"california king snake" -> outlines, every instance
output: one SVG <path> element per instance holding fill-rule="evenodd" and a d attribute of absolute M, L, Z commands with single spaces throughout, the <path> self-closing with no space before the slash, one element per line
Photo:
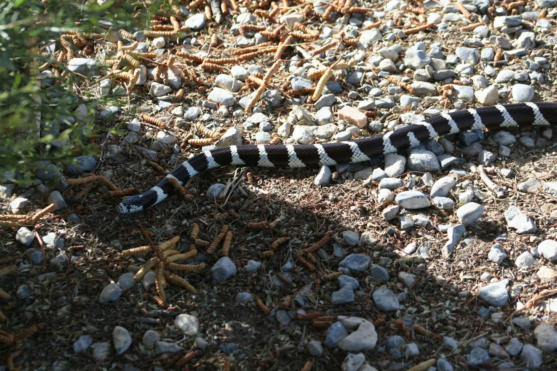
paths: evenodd
<path fill-rule="evenodd" d="M 508 105 L 497 105 L 442 114 L 388 133 L 358 140 L 326 144 L 300 145 L 249 145 L 225 147 L 203 152 L 184 162 L 157 185 L 142 194 L 125 199 L 118 207 L 120 213 L 131 213 L 141 211 L 160 203 L 173 193 L 173 188 L 166 178 L 175 177 L 182 185 L 191 178 L 207 170 L 228 165 L 270 167 L 285 167 L 294 168 L 362 162 L 367 161 L 376 156 L 404 151 L 417 146 L 428 140 L 450 134 L 479 129 L 495 130 L 523 126 L 548 126 L 557 124 L 557 103 L 520 103 Z"/>

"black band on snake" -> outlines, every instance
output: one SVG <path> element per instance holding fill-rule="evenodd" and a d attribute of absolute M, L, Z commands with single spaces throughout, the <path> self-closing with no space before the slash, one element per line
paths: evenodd
<path fill-rule="evenodd" d="M 362 162 L 367 161 L 376 156 L 405 151 L 437 137 L 471 130 L 482 129 L 496 130 L 524 126 L 548 126 L 557 124 L 557 103 L 520 103 L 508 105 L 498 105 L 447 113 L 383 134 L 358 140 L 326 144 L 300 145 L 249 145 L 225 147 L 203 152 L 184 162 L 156 186 L 141 194 L 124 200 L 118 207 L 120 213 L 129 213 L 141 211 L 160 203 L 175 191 L 166 178 L 174 177 L 182 185 L 193 177 L 207 170 L 228 165 L 270 167 L 287 167 L 294 168 Z"/>

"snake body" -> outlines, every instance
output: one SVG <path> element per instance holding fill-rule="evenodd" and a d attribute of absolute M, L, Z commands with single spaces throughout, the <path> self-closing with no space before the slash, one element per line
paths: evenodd
<path fill-rule="evenodd" d="M 120 213 L 131 213 L 141 211 L 158 204 L 170 196 L 175 191 L 167 178 L 174 177 L 182 185 L 195 176 L 207 170 L 228 165 L 246 166 L 299 168 L 350 163 L 365 162 L 376 156 L 405 151 L 418 146 L 428 140 L 451 134 L 480 129 L 487 129 L 491 131 L 507 128 L 532 126 L 549 126 L 557 124 L 557 103 L 518 103 L 507 105 L 496 105 L 441 114 L 426 120 L 386 133 L 363 139 L 326 144 L 294 145 L 247 145 L 218 148 L 203 152 L 184 162 L 157 185 L 139 195 L 124 200 L 118 207 Z"/>

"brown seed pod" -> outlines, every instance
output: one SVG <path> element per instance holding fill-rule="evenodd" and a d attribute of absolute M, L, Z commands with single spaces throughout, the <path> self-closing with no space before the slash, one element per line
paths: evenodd
<path fill-rule="evenodd" d="M 317 262 L 317 259 L 315 255 L 311 253 L 309 253 L 306 255 L 308 260 L 314 264 L 318 263 Z"/>
<path fill-rule="evenodd" d="M 2 344 L 11 345 L 14 341 L 14 337 L 12 334 L 4 333 L 0 333 L 0 344 Z M 4 314 L 0 312 L 0 320 L 4 322 L 8 320 L 7 319 Z"/>
<path fill-rule="evenodd" d="M 301 371 L 310 371 L 313 367 L 313 362 L 311 361 L 307 361 L 303 368 L 302 367 Z"/>
<path fill-rule="evenodd" d="M 292 297 L 293 296 L 289 295 L 288 296 L 287 295 L 283 301 L 282 306 L 282 307 L 286 309 L 288 309 L 289 308 L 291 303 Z"/>
<path fill-rule="evenodd" d="M 147 31 L 143 34 L 147 37 L 153 38 L 160 37 L 166 37 L 173 36 L 178 34 L 178 32 L 174 30 L 170 31 Z"/>
<path fill-rule="evenodd" d="M 269 315 L 271 311 L 263 302 L 260 298 L 256 298 L 255 302 L 258 307 L 264 314 Z"/>
<path fill-rule="evenodd" d="M 219 42 L 218 33 L 217 35 L 216 33 L 212 35 L 210 41 L 210 45 L 211 47 L 215 47 L 218 46 Z M 224 3 L 226 3 L 225 1 Z"/>
<path fill-rule="evenodd" d="M 406 90 L 411 94 L 413 94 L 415 93 L 415 89 L 410 85 L 397 78 L 393 76 L 387 76 L 387 81 L 396 85 Z"/>
<path fill-rule="evenodd" d="M 175 363 L 175 367 L 178 368 L 182 367 L 183 366 L 187 363 L 192 360 L 196 357 L 199 356 L 199 352 L 197 351 L 189 351 L 185 356 L 181 358 Z"/>
<path fill-rule="evenodd" d="M 338 45 L 338 42 L 334 41 L 319 48 L 313 51 L 312 54 L 314 56 L 324 53 L 328 50 Z"/>
<path fill-rule="evenodd" d="M 139 61 L 134 58 L 134 57 L 129 54 L 123 54 L 122 57 L 122 59 L 126 60 L 129 64 L 136 68 L 138 68 L 140 65 Z"/>
<path fill-rule="evenodd" d="M 205 0 L 194 0 L 189 4 L 187 8 L 190 9 L 188 10 L 194 9 L 200 6 L 204 3 L 205 3 Z"/>
<path fill-rule="evenodd" d="M 176 18 L 175 16 L 171 16 L 170 19 L 170 21 L 175 31 L 180 31 L 181 27 L 180 23 Z"/>
<path fill-rule="evenodd" d="M 188 281 L 183 278 L 179 276 L 165 271 L 164 274 L 167 281 L 177 286 L 183 287 L 184 288 L 189 292 L 195 294 L 197 293 L 197 291 Z"/>
<path fill-rule="evenodd" d="M 501 60 L 502 58 L 503 53 L 503 49 L 498 49 L 494 57 L 494 62 L 497 62 Z"/>
<path fill-rule="evenodd" d="M 15 265 L 11 265 L 13 266 L 10 266 L 0 269 L 0 277 L 2 277 L 16 271 L 17 270 L 17 266 Z"/>
<path fill-rule="evenodd" d="M 229 229 L 229 225 L 223 225 L 220 232 L 219 233 L 211 243 L 206 251 L 209 255 L 210 254 L 214 253 L 222 241 L 226 236 Z"/>
<path fill-rule="evenodd" d="M 159 307 L 163 308 L 166 307 L 165 300 L 156 295 L 152 297 L 154 298 L 153 299 Z"/>
<path fill-rule="evenodd" d="M 382 23 L 383 22 L 379 21 L 368 25 L 368 26 L 363 27 L 362 31 L 363 30 L 370 30 L 372 29 L 381 27 Z"/>
<path fill-rule="evenodd" d="M 194 240 L 194 244 L 197 246 L 202 247 L 206 247 L 210 246 L 210 242 L 198 238 Z"/>
<path fill-rule="evenodd" d="M 152 251 L 150 246 L 140 246 L 142 247 L 133 248 L 122 251 L 122 256 L 127 256 L 138 255 L 146 253 Z"/>
<path fill-rule="evenodd" d="M 20 342 L 31 336 L 38 331 L 46 327 L 46 323 L 38 323 L 40 324 L 33 325 L 22 331 L 14 336 L 14 342 Z"/>
<path fill-rule="evenodd" d="M 464 81 L 458 80 L 453 80 L 452 83 L 454 85 L 459 85 L 463 86 L 468 85 L 468 83 Z"/>
<path fill-rule="evenodd" d="M 237 49 L 232 52 L 233 55 L 240 55 L 257 51 L 261 50 L 262 48 L 264 49 L 270 46 L 274 43 L 270 41 L 268 42 L 262 43 L 257 45 L 257 46 L 243 48 L 241 49 Z"/>
<path fill-rule="evenodd" d="M 369 10 L 368 8 L 362 7 L 349 7 L 347 11 L 348 14 L 354 14 L 352 13 L 359 14 L 368 14 Z"/>
<path fill-rule="evenodd" d="M 166 128 L 166 126 L 165 122 L 161 120 L 151 116 L 149 116 L 145 114 L 141 114 L 140 117 L 143 120 L 149 123 L 157 126 L 161 128 Z"/>
<path fill-rule="evenodd" d="M 224 256 L 228 256 L 229 254 L 231 244 L 233 236 L 233 235 L 232 231 L 228 231 L 226 235 L 223 243 L 223 247 L 221 251 L 221 255 Z"/>
<path fill-rule="evenodd" d="M 342 40 L 343 44 L 349 46 L 357 46 L 359 43 L 359 39 L 355 38 L 347 38 Z"/>
<path fill-rule="evenodd" d="M 202 139 L 189 139 L 187 143 L 193 146 L 206 146 L 214 144 L 214 140 L 211 138 L 206 138 Z"/>
<path fill-rule="evenodd" d="M 252 82 L 261 87 L 266 85 L 264 80 L 263 79 L 258 77 L 254 75 L 250 75 L 249 77 L 248 75 L 248 80 Z"/>
<path fill-rule="evenodd" d="M 259 51 L 243 54 L 237 58 L 239 62 L 240 61 L 247 61 L 255 58 L 262 55 L 276 52 L 279 48 L 279 46 L 274 46 L 276 47 L 265 48 Z"/>
<path fill-rule="evenodd" d="M 264 79 L 263 79 L 266 84 L 270 83 L 273 77 L 275 76 L 283 62 L 281 60 L 277 60 L 271 67 L 267 73 L 265 75 Z"/>
<path fill-rule="evenodd" d="M 199 225 L 197 223 L 193 223 L 192 226 L 192 230 L 190 234 L 190 239 L 194 240 L 197 239 L 200 229 Z"/>
<path fill-rule="evenodd" d="M 134 279 L 136 281 L 140 281 L 142 277 L 152 269 L 159 261 L 157 257 L 153 258 L 143 265 L 141 269 L 135 274 Z"/>
<path fill-rule="evenodd" d="M 310 320 L 321 317 L 323 313 L 319 312 L 312 312 L 310 313 L 302 314 L 298 314 L 297 317 L 298 320 Z"/>
<path fill-rule="evenodd" d="M 189 199 L 186 189 L 182 186 L 176 178 L 172 176 L 170 176 L 166 178 L 166 179 L 173 187 L 177 192 L 184 200 L 189 201 L 188 199 Z"/>
<path fill-rule="evenodd" d="M 120 36 L 125 39 L 132 41 L 135 41 L 135 39 L 134 35 L 123 29 L 120 29 L 119 32 Z"/>
<path fill-rule="evenodd" d="M 333 5 L 328 6 L 324 13 L 322 14 L 322 18 L 327 21 L 332 13 L 335 9 L 336 8 L 334 4 L 336 4 L 336 0 L 334 3 L 333 1 Z"/>
<path fill-rule="evenodd" d="M 160 25 L 153 25 L 151 28 L 152 31 L 173 31 L 176 29 L 171 25 L 162 25 L 158 24 Z"/>
<path fill-rule="evenodd" d="M 127 86 L 126 87 L 128 92 L 129 92 L 134 88 L 136 84 L 139 80 L 140 76 L 140 70 L 138 69 L 137 68 L 134 72 L 132 79 L 129 81 Z"/>
<path fill-rule="evenodd" d="M 299 262 L 309 270 L 311 271 L 315 271 L 317 270 L 315 266 L 310 262 L 309 261 L 302 257 L 300 253 L 298 253 L 298 258 Z"/>
<path fill-rule="evenodd" d="M 407 35 L 418 33 L 422 31 L 425 31 L 435 26 L 435 24 L 431 23 L 430 24 L 426 24 L 426 25 L 413 28 L 411 28 L 403 30 L 403 32 Z"/>
<path fill-rule="evenodd" d="M 187 272 L 193 272 L 202 270 L 205 268 L 205 264 L 203 263 L 196 264 L 184 265 L 173 263 L 168 263 L 167 268 L 171 270 L 175 270 Z"/>
<path fill-rule="evenodd" d="M 258 88 L 250 101 L 246 107 L 245 110 L 246 113 L 250 113 L 253 108 L 255 105 L 259 100 L 264 93 L 266 89 L 266 87 L 267 86 L 263 85 Z"/>
<path fill-rule="evenodd" d="M 239 28 L 238 30 L 241 35 L 244 36 L 245 36 L 247 31 L 254 31 L 256 32 L 263 31 L 267 28 L 264 26 L 260 25 L 246 24 L 242 24 Z"/>
<path fill-rule="evenodd" d="M 334 77 L 333 71 L 329 68 L 328 68 L 318 81 L 315 91 L 312 96 L 312 101 L 317 101 L 321 96 L 326 84 L 330 79 Z"/>
<path fill-rule="evenodd" d="M 281 56 L 289 45 L 293 42 L 294 38 L 294 37 L 290 35 L 290 36 L 287 37 L 283 43 L 281 43 L 275 53 L 274 60 L 282 59 L 281 58 Z"/>
<path fill-rule="evenodd" d="M 548 12 L 547 8 L 544 8 L 539 14 L 539 19 L 543 19 L 547 17 Z"/>
<path fill-rule="evenodd" d="M 129 81 L 133 79 L 133 74 L 132 74 L 128 72 L 117 72 L 112 74 L 113 77 L 125 80 L 125 81 Z"/>
<path fill-rule="evenodd" d="M 153 161 L 147 161 L 146 163 L 152 168 L 160 174 L 162 175 L 166 175 L 166 172 L 164 168 L 155 162 Z"/>
<path fill-rule="evenodd" d="M 321 34 L 320 33 L 319 31 L 312 30 L 308 27 L 304 25 L 301 23 L 295 23 L 294 25 L 294 29 L 299 30 L 307 34 L 317 37 Z"/>
<path fill-rule="evenodd" d="M 227 15 L 229 13 L 228 8 L 228 4 L 226 0 L 222 0 L 220 4 L 221 6 L 221 11 L 223 15 Z"/>
<path fill-rule="evenodd" d="M 294 89 L 288 90 L 288 94 L 292 96 L 300 96 L 305 95 L 312 94 L 315 92 L 315 88 L 311 87 L 311 88 Z"/>
<path fill-rule="evenodd" d="M 50 204 L 50 205 L 43 209 L 39 211 L 31 217 L 32 222 L 35 223 L 44 216 L 51 212 L 52 212 L 56 209 L 56 205 L 54 204 Z"/>
<path fill-rule="evenodd" d="M 110 191 L 109 191 L 102 195 L 101 198 L 122 197 L 132 195 L 139 193 L 137 189 L 134 187 L 130 187 L 122 190 Z"/>
<path fill-rule="evenodd" d="M 178 236 L 176 236 L 171 239 L 159 244 L 157 247 L 161 250 L 164 250 L 172 248 L 180 241 L 180 237 Z"/>
<path fill-rule="evenodd" d="M 223 362 L 223 371 L 230 371 L 231 369 L 231 363 L 230 359 L 226 358 L 225 358 Z"/>
<path fill-rule="evenodd" d="M 203 63 L 204 59 L 205 58 L 201 57 L 185 52 L 177 52 L 175 55 L 182 58 L 192 61 L 200 63 Z"/>
<path fill-rule="evenodd" d="M 248 229 L 257 230 L 261 230 L 269 228 L 268 227 L 268 223 L 265 221 L 261 221 L 263 222 L 251 222 L 246 225 L 247 230 Z"/>
<path fill-rule="evenodd" d="M 478 22 L 460 28 L 461 31 L 472 31 L 478 27 L 486 24 L 483 22 Z"/>
<path fill-rule="evenodd" d="M 261 253 L 261 256 L 264 258 L 269 258 L 273 256 L 274 256 L 274 251 L 272 250 L 267 250 L 269 251 L 265 251 Z"/>
<path fill-rule="evenodd" d="M 197 250 L 195 249 L 195 245 L 192 245 L 194 249 L 190 249 L 188 252 L 184 253 L 179 253 L 168 257 L 167 261 L 169 262 L 184 261 L 193 257 L 197 255 Z M 174 250 L 168 250 L 171 251 L 176 251 Z"/>
<path fill-rule="evenodd" d="M 220 214 L 214 219 L 217 221 L 223 221 L 229 216 L 228 213 L 225 212 Z"/>
<path fill-rule="evenodd" d="M 408 371 L 424 371 L 435 365 L 437 361 L 436 359 L 431 359 L 429 360 L 424 362 L 416 366 L 410 368 Z"/>
<path fill-rule="evenodd" d="M 292 36 L 299 39 L 306 41 L 311 41 L 316 39 L 317 38 L 313 35 L 307 34 L 300 31 L 293 31 L 289 34 Z"/>
<path fill-rule="evenodd" d="M 223 66 L 218 64 L 212 63 L 204 62 L 201 64 L 201 68 L 205 70 L 212 70 L 221 71 L 223 70 Z"/>
<path fill-rule="evenodd" d="M 289 240 L 289 237 L 280 237 L 271 244 L 271 248 L 274 250 Z"/>
<path fill-rule="evenodd" d="M 469 20 L 471 20 L 472 16 L 471 14 L 462 3 L 458 2 L 457 1 L 456 5 L 459 11 Z"/>
<path fill-rule="evenodd" d="M 273 136 L 269 142 L 270 145 L 278 145 L 282 143 L 282 141 L 280 137 L 274 133 L 276 135 L 273 135 Z"/>
<path fill-rule="evenodd" d="M 211 129 L 207 129 L 202 123 L 198 123 L 197 122 L 196 127 L 203 135 L 215 140 L 219 139 L 221 135 L 220 132 L 220 128 Z"/>
<path fill-rule="evenodd" d="M 3 227 L 12 228 L 16 228 L 21 227 L 27 224 L 31 224 L 30 221 L 31 220 L 26 219 L 18 222 L 8 221 L 0 221 L 0 226 Z"/>
<path fill-rule="evenodd" d="M 314 284 L 314 288 L 316 289 L 320 289 L 321 287 L 321 280 L 319 279 L 315 279 Z"/>
<path fill-rule="evenodd" d="M 343 272 L 333 272 L 335 273 L 328 274 L 321 276 L 322 279 L 326 281 L 331 281 L 335 279 L 336 279 L 344 274 Z"/>

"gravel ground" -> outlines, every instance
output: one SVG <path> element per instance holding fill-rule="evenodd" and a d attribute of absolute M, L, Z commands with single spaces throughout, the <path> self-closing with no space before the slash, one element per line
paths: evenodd
<path fill-rule="evenodd" d="M 16 186 L 11 180 L 25 176 L 7 171 L 0 178 L 3 213 L 30 216 L 0 228 L 2 324 L 0 331 L 0 370 L 102 370 L 334 370 L 557 370 L 556 298 L 557 290 L 557 193 L 555 139 L 553 128 L 462 133 L 432 140 L 411 151 L 362 163 L 310 170 L 216 169 L 188 182 L 186 201 L 176 197 L 140 215 L 118 216 L 115 205 L 126 195 L 151 187 L 183 160 L 204 149 L 246 143 L 322 143 L 363 137 L 390 130 L 452 110 L 500 103 L 553 101 L 556 0 L 491 4 L 487 1 L 409 3 L 401 1 L 318 1 L 311 3 L 228 3 L 228 13 L 220 15 L 217 6 L 208 20 L 204 5 L 175 7 L 177 18 L 159 17 L 158 31 L 137 29 L 116 33 L 112 28 L 86 46 L 71 46 L 75 58 L 66 63 L 68 70 L 85 77 L 75 93 L 82 98 L 121 96 L 118 106 L 76 104 L 74 115 L 63 120 L 80 123 L 92 108 L 101 135 L 90 139 L 100 148 L 98 156 L 78 156 L 73 164 L 39 163 L 30 184 Z M 186 263 L 206 265 L 201 271 L 172 271 L 193 285 L 188 290 L 169 283 L 162 295 L 154 269 L 140 278 L 139 269 L 152 258 L 147 249 L 180 236 L 171 253 L 198 250 Z M 230 249 L 206 246 L 228 230 Z M 57 70 L 48 66 L 41 74 L 44 89 L 48 89 Z M 42 130 L 62 138 L 66 123 Z M 90 178 L 77 185 L 73 179 L 99 175 L 113 183 Z M 143 254 L 121 253 L 148 244 Z M 54 203 L 43 217 L 29 218 Z M 57 58 L 65 48 L 58 43 Z"/>

